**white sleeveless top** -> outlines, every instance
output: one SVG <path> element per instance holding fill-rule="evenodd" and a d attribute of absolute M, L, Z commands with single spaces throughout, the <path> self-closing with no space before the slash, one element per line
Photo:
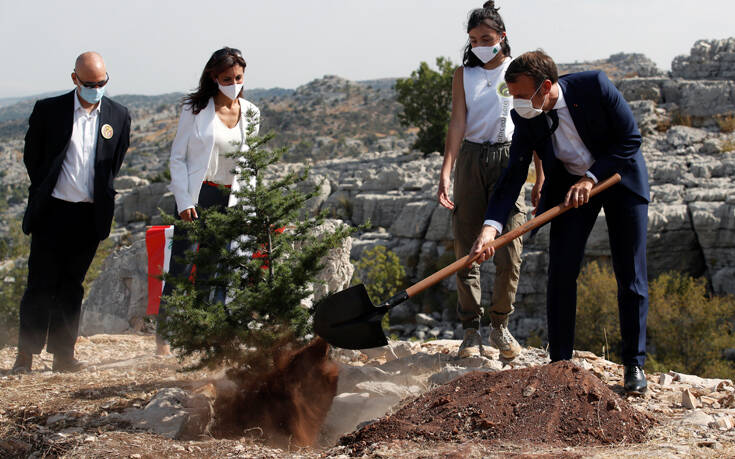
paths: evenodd
<path fill-rule="evenodd" d="M 463 81 L 467 111 L 464 138 L 472 142 L 481 143 L 487 142 L 494 143 L 511 142 L 514 126 L 510 114 L 513 99 L 509 92 L 504 79 L 505 73 L 511 61 L 510 57 L 506 59 L 503 64 L 491 70 L 487 70 L 479 66 L 473 67 L 463 67 Z"/>
<path fill-rule="evenodd" d="M 231 185 L 234 177 L 232 171 L 236 165 L 235 159 L 226 154 L 241 151 L 244 143 L 245 135 L 242 127 L 243 121 L 239 120 L 237 125 L 233 128 L 229 128 L 223 123 L 219 117 L 215 113 L 214 128 L 214 146 L 210 158 L 206 175 L 204 180 L 223 185 Z"/>

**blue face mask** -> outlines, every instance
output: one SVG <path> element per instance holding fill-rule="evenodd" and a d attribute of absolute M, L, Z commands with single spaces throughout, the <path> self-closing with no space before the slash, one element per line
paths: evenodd
<path fill-rule="evenodd" d="M 87 102 L 91 104 L 95 104 L 101 100 L 105 92 L 106 86 L 94 88 L 90 88 L 83 86 L 78 86 L 79 92 L 79 96 Z"/>

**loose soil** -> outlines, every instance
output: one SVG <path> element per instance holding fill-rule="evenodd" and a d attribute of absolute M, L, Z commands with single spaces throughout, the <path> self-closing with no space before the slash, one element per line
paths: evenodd
<path fill-rule="evenodd" d="M 329 359 L 329 346 L 323 339 L 317 338 L 305 346 L 278 356 L 271 371 L 253 380 L 252 375 L 236 381 L 234 390 L 218 390 L 214 408 L 216 422 L 211 433 L 217 438 L 241 438 L 244 432 L 258 432 L 258 436 L 268 444 L 279 447 L 298 446 L 312 446 L 316 441 L 322 424 L 337 392 L 338 366 Z"/>
<path fill-rule="evenodd" d="M 563 446 L 587 446 L 642 442 L 654 420 L 635 409 L 594 375 L 570 362 L 564 361 L 541 366 L 493 373 L 481 372 L 469 373 L 431 391 L 406 404 L 395 413 L 341 438 L 340 443 L 359 453 L 372 443 L 397 440 L 464 442 L 470 440 L 483 440 L 495 443 L 524 443 Z"/>

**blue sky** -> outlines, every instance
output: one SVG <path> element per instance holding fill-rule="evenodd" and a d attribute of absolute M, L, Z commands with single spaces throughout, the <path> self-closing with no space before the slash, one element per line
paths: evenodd
<path fill-rule="evenodd" d="M 481 1 L 449 0 L 305 0 L 210 2 L 187 0 L 140 0 L 81 2 L 0 0 L 0 37 L 3 71 L 0 75 L 0 97 L 23 96 L 72 87 L 69 76 L 76 55 L 85 50 L 97 50 L 105 57 L 111 78 L 110 93 L 156 94 L 188 90 L 195 86 L 203 66 L 212 51 L 224 45 L 240 48 L 247 58 L 246 87 L 295 87 L 329 73 L 355 80 L 405 76 L 422 61 L 433 62 L 436 56 L 447 56 L 457 63 L 466 39 L 465 23 L 470 9 L 481 6 Z M 735 1 L 727 0 L 498 0 L 514 55 L 541 47 L 559 62 L 604 58 L 620 51 L 645 53 L 666 71 L 675 55 L 687 54 L 695 40 L 735 36 Z"/>

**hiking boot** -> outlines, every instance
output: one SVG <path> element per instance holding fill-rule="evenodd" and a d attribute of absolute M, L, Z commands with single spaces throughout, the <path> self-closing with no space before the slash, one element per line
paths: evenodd
<path fill-rule="evenodd" d="M 459 347 L 458 354 L 458 358 L 466 358 L 475 355 L 479 355 L 482 351 L 482 342 L 481 337 L 477 330 L 473 328 L 467 328 L 465 331 L 464 338 Z"/>
<path fill-rule="evenodd" d="M 501 324 L 496 327 L 493 327 L 490 333 L 490 340 L 493 345 L 498 348 L 502 357 L 506 359 L 513 359 L 521 353 L 521 347 L 512 335 L 505 324 Z"/>
<path fill-rule="evenodd" d="M 17 355 L 16 360 L 12 368 L 11 373 L 16 374 L 28 373 L 31 371 L 33 354 L 19 351 Z"/>

